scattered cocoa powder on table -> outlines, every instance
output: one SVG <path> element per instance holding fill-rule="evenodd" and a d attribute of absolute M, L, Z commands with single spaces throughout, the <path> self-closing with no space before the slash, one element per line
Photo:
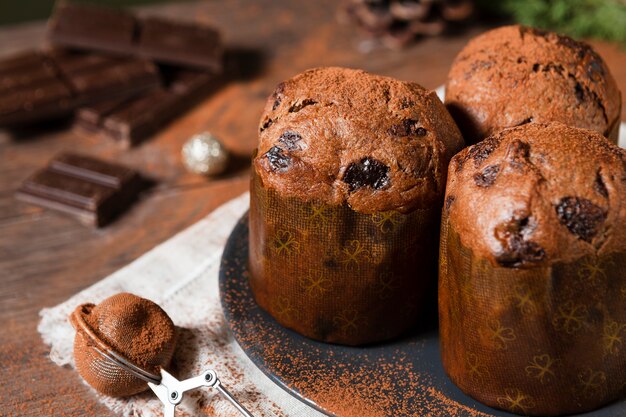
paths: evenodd
<path fill-rule="evenodd" d="M 65 369 L 58 369 L 51 363 L 47 363 L 47 354 L 43 360 L 45 352 L 42 346 L 33 347 L 27 344 L 23 349 L 14 349 L 0 344 L 0 355 L 3 365 L 2 372 L 6 375 L 19 376 L 39 387 L 35 389 L 27 389 L 19 393 L 15 390 L 24 389 L 24 384 L 3 384 L 2 407 L 0 411 L 0 416 L 13 417 L 21 417 L 25 415 L 33 415 L 33 409 L 37 409 L 42 416 L 73 417 L 77 415 L 99 415 L 101 408 L 89 395 L 85 396 L 83 389 L 68 388 L 58 384 L 56 373 L 66 373 L 71 377 L 72 371 Z"/>
<path fill-rule="evenodd" d="M 427 374 L 414 371 L 412 362 L 399 352 L 396 358 L 391 359 L 368 354 L 366 347 L 359 356 L 359 363 L 350 364 L 346 356 L 337 361 L 327 357 L 330 351 L 308 346 L 306 351 L 296 349 L 288 351 L 284 348 L 284 340 L 269 328 L 256 324 L 254 331 L 246 334 L 238 333 L 240 343 L 247 346 L 254 345 L 257 354 L 265 360 L 268 368 L 272 369 L 278 379 L 292 383 L 292 388 L 302 393 L 319 408 L 329 411 L 340 417 L 368 417 L 413 416 L 418 410 L 424 412 L 419 416 L 490 417 L 492 415 L 474 410 L 451 399 L 435 387 L 435 382 Z M 370 362 L 367 368 L 360 367 L 361 362 Z"/>

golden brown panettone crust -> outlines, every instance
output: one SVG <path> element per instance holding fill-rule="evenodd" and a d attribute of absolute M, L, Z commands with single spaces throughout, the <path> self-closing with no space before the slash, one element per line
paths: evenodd
<path fill-rule="evenodd" d="M 621 112 L 621 95 L 616 83 L 604 61 L 588 44 L 557 34 L 517 25 L 512 25 L 491 30 L 473 39 L 457 56 L 450 70 L 446 87 L 446 105 L 458 124 L 468 144 L 475 143 L 483 138 L 504 128 L 517 126 L 531 121 L 538 122 L 558 121 L 573 126 L 595 130 L 616 142 Z"/>
<path fill-rule="evenodd" d="M 322 68 L 307 71 L 280 84 L 268 100 L 260 125 L 258 152 L 254 159 L 251 185 L 249 261 L 250 283 L 257 303 L 283 325 L 315 340 L 350 345 L 374 343 L 396 337 L 414 325 L 433 296 L 437 275 L 438 228 L 449 159 L 463 147 L 461 134 L 446 109 L 436 95 L 415 84 L 344 68 Z"/>
<path fill-rule="evenodd" d="M 365 213 L 394 210 L 406 213 L 418 208 L 428 208 L 443 197 L 447 165 L 451 157 L 463 147 L 462 137 L 452 118 L 436 95 L 417 84 L 369 74 L 363 71 L 343 68 L 319 68 L 306 71 L 280 84 L 268 100 L 260 122 L 258 154 L 254 161 L 254 168 L 265 185 L 287 197 L 293 197 L 308 201 L 317 200 L 334 206 L 347 202 L 354 211 Z"/>
<path fill-rule="evenodd" d="M 568 261 L 589 255 L 602 255 L 624 250 L 626 239 L 626 152 L 594 131 L 574 128 L 557 122 L 546 124 L 532 123 L 505 130 L 461 151 L 450 163 L 445 205 L 453 228 L 459 233 L 463 245 L 496 266 L 529 267 Z"/>
<path fill-rule="evenodd" d="M 626 153 L 597 132 L 553 122 L 548 124 L 531 123 L 504 130 L 462 151 L 451 160 L 442 220 L 439 263 L 439 328 L 442 362 L 447 374 L 462 391 L 485 404 L 521 415 L 546 416 L 569 415 L 590 411 L 624 396 L 626 372 L 626 352 L 619 343 L 626 321 Z"/>

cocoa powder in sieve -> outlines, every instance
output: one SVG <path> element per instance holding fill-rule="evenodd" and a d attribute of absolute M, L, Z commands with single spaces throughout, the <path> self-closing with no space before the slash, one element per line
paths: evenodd
<path fill-rule="evenodd" d="M 134 363 L 143 367 L 154 369 L 155 364 L 155 358 L 160 358 L 165 350 L 172 350 L 175 343 L 175 327 L 171 319 L 158 305 L 151 301 L 128 293 L 121 293 L 111 297 L 95 307 L 87 318 L 95 333 L 114 349 L 129 359 Z"/>
<path fill-rule="evenodd" d="M 99 353 L 95 347 L 103 344 L 108 351 L 112 351 L 144 370 L 158 376 L 162 367 L 166 367 L 172 358 L 176 342 L 176 330 L 172 321 L 158 305 L 149 300 L 127 293 L 121 293 L 106 299 L 97 305 L 89 304 L 81 305 L 75 310 L 70 319 L 77 330 L 74 346 L 74 354 L 78 372 L 93 388 L 108 396 L 131 396 L 148 388 L 146 383 Z M 93 336 L 79 324 L 82 319 Z"/>

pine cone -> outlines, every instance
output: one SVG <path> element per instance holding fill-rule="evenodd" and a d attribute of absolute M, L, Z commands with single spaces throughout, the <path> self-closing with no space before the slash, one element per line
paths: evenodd
<path fill-rule="evenodd" d="M 396 48 L 405 46 L 421 36 L 433 36 L 442 34 L 452 24 L 466 20 L 473 14 L 473 0 L 344 0 L 340 10 L 340 19 L 354 23 L 371 36 L 380 39 L 387 47 Z"/>

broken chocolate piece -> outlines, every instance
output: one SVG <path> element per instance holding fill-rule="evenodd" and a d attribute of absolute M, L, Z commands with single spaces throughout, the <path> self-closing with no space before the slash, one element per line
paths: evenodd
<path fill-rule="evenodd" d="M 135 199 L 142 188 L 143 183 L 139 175 L 134 171 L 125 167 L 78 154 L 67 153 L 60 155 L 53 159 L 47 167 L 35 173 L 23 183 L 15 196 L 20 200 L 73 215 L 84 223 L 99 227 L 105 225 L 130 205 Z"/>
<path fill-rule="evenodd" d="M 167 85 L 163 88 L 154 90 L 139 96 L 122 100 L 112 100 L 81 108 L 76 113 L 76 124 L 85 129 L 113 139 L 121 143 L 126 147 L 132 146 L 158 131 L 162 127 L 195 104 L 199 98 L 204 96 L 214 89 L 223 84 L 223 76 L 197 71 L 171 69 L 165 73 Z"/>
<path fill-rule="evenodd" d="M 0 92 L 4 93 L 17 90 L 30 85 L 45 85 L 51 79 L 55 79 L 56 75 L 53 66 L 44 61 L 40 55 L 33 51 L 29 51 L 24 53 L 16 55 L 0 61 Z"/>
<path fill-rule="evenodd" d="M 137 47 L 139 55 L 161 62 L 176 65 L 182 65 L 206 69 L 216 72 L 222 72 L 222 58 L 223 54 L 219 32 L 208 26 L 198 22 L 188 23 L 159 18 L 143 18 L 138 21 L 139 31 L 138 43 Z"/>
<path fill-rule="evenodd" d="M 376 189 L 384 188 L 389 182 L 388 172 L 390 168 L 381 162 L 374 159 L 365 157 L 358 162 L 351 163 L 346 170 L 342 180 L 349 185 L 350 192 L 366 186 Z"/>
<path fill-rule="evenodd" d="M 600 226 L 606 219 L 607 215 L 607 211 L 588 200 L 583 198 L 569 196 L 561 199 L 555 208 L 558 217 L 561 224 L 567 227 L 569 231 L 585 241 L 590 242 L 597 233 Z"/>
<path fill-rule="evenodd" d="M 51 51 L 40 52 L 33 51 L 19 56 L 0 61 L 0 126 L 7 126 L 50 119 L 69 115 L 79 106 L 117 98 L 131 96 L 156 87 L 161 83 L 157 68 L 151 62 L 129 58 L 116 58 L 99 55 Z"/>
<path fill-rule="evenodd" d="M 211 27 L 197 23 L 183 23 L 161 18 L 141 18 L 127 12 L 92 6 L 68 4 L 63 4 L 56 9 L 49 25 L 48 37 L 53 43 L 70 47 L 144 57 L 158 62 L 209 69 L 214 72 L 220 72 L 222 68 L 222 49 L 219 33 Z"/>

